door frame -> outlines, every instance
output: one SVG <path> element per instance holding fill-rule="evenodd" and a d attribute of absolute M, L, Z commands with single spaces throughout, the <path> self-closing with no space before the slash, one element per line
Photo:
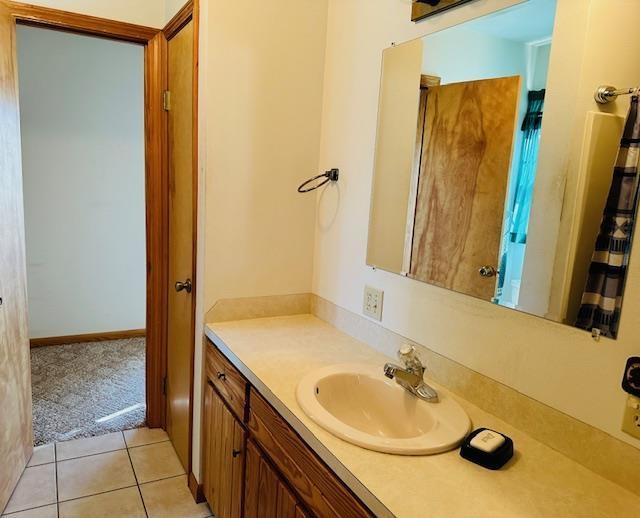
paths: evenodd
<path fill-rule="evenodd" d="M 199 150 L 198 126 L 199 58 L 199 0 L 189 0 L 172 18 L 163 29 L 165 49 L 172 38 L 177 35 L 184 26 L 193 20 L 193 40 L 192 117 L 192 208 L 193 215 L 192 246 L 192 267 L 191 320 L 189 341 L 190 345 L 190 388 L 188 448 L 188 484 L 194 498 L 198 502 L 203 501 L 202 484 L 198 484 L 193 473 L 193 447 L 194 377 L 196 304 L 197 294 L 197 248 L 198 214 Z M 168 116 L 165 127 L 165 141 L 167 176 L 169 175 L 169 154 Z M 168 88 L 168 67 L 165 67 L 164 79 L 165 83 L 165 89 Z M 168 238 L 168 224 L 167 226 L 167 240 Z M 167 58 L 163 62 L 168 63 Z"/>
<path fill-rule="evenodd" d="M 163 30 L 134 24 L 15 2 L 8 2 L 16 24 L 46 28 L 138 44 L 144 47 L 145 176 L 146 210 L 146 373 L 146 421 L 150 428 L 166 428 L 166 398 L 164 392 L 166 370 L 167 342 L 168 234 L 168 185 L 166 144 L 167 132 L 167 118 L 163 106 L 163 93 L 166 88 L 166 40 Z"/>

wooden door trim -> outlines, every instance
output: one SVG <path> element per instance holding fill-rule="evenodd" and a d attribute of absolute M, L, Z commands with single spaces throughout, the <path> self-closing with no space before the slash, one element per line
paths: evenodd
<path fill-rule="evenodd" d="M 158 33 L 158 29 L 140 25 L 117 21 L 44 7 L 17 2 L 9 2 L 14 18 L 22 24 L 33 25 L 97 36 L 136 43 L 145 44 Z"/>
<path fill-rule="evenodd" d="M 152 428 L 157 427 L 166 428 L 166 405 L 165 382 L 167 371 L 168 261 L 168 225 L 168 195 L 169 191 L 167 153 L 167 114 L 164 109 L 163 94 L 167 87 L 167 42 L 162 32 L 158 31 L 145 47 L 145 157 L 146 167 L 147 287 L 147 358 L 146 365 L 147 425 Z"/>
<path fill-rule="evenodd" d="M 146 318 L 146 418 L 149 427 L 166 427 L 166 399 L 164 393 L 164 380 L 166 373 L 166 342 L 168 258 L 168 189 L 166 155 L 166 115 L 163 108 L 163 92 L 166 88 L 166 41 L 162 30 L 118 21 L 15 2 L 10 2 L 10 8 L 16 23 L 141 44 L 144 48 L 145 172 L 146 198 L 147 289 Z"/>
<path fill-rule="evenodd" d="M 192 254 L 193 262 L 192 266 L 191 321 L 191 334 L 189 342 L 191 346 L 190 355 L 190 385 L 188 451 L 188 461 L 187 472 L 191 474 L 193 467 L 193 433 L 194 395 L 195 332 L 197 285 L 197 243 L 198 215 L 198 187 L 199 173 L 198 146 L 198 98 L 199 86 L 198 82 L 199 72 L 199 0 L 188 0 L 178 13 L 170 20 L 163 30 L 164 38 L 167 43 L 179 33 L 181 29 L 191 21 L 193 21 L 193 78 L 192 111 L 192 166 L 193 174 L 192 201 L 193 219 Z M 169 153 L 168 134 L 168 119 L 165 123 L 165 148 Z M 165 80 L 168 88 L 168 61 L 165 57 Z M 168 168 L 169 160 L 167 155 L 166 162 Z M 166 271 L 168 272 L 168 253 Z M 168 239 L 168 224 L 167 226 L 167 241 Z M 168 206 L 167 208 L 167 222 L 168 220 Z"/>
<path fill-rule="evenodd" d="M 189 0 L 174 16 L 167 24 L 164 28 L 163 31 L 167 40 L 172 39 L 187 23 L 193 19 L 196 21 L 197 17 L 193 15 L 197 7 L 195 4 L 194 0 Z M 194 23 L 194 36 L 197 36 L 196 28 Z"/>

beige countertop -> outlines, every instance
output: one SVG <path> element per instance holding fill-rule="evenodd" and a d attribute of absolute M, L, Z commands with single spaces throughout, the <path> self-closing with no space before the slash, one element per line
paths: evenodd
<path fill-rule="evenodd" d="M 305 374 L 317 368 L 339 363 L 362 362 L 382 366 L 389 358 L 310 314 L 210 324 L 205 327 L 206 334 L 334 471 L 379 516 L 456 518 L 479 517 L 517 518 L 522 517 L 566 518 L 625 517 L 640 512 L 640 497 L 596 474 L 461 398 L 455 398 L 467 411 L 475 428 L 485 426 L 503 432 L 514 440 L 516 452 L 514 458 L 500 471 L 491 471 L 461 459 L 458 450 L 436 455 L 412 457 L 384 454 L 360 448 L 335 437 L 310 420 L 297 403 L 295 393 L 298 382 Z"/>

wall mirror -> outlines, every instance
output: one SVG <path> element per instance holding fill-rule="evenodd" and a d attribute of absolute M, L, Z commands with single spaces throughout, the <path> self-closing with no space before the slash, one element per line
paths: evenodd
<path fill-rule="evenodd" d="M 626 104 L 620 115 L 601 110 L 591 97 L 571 106 L 585 124 L 580 130 L 580 171 L 571 180 L 564 165 L 569 159 L 569 137 L 561 133 L 561 127 L 574 128 L 562 103 L 573 80 L 577 90 L 581 78 L 550 77 L 569 73 L 563 60 L 573 58 L 577 48 L 571 28 L 560 26 L 557 0 L 532 0 L 383 50 L 375 163 L 366 264 L 504 306 L 583 328 L 599 336 L 616 337 L 624 280 L 619 268 L 627 263 L 629 249 L 603 266 L 594 267 L 594 254 L 603 242 L 601 223 L 607 203 L 630 97 L 617 102 Z M 588 54 L 587 41 L 582 46 L 576 59 Z M 567 190 L 571 193 L 571 206 L 567 207 Z"/>

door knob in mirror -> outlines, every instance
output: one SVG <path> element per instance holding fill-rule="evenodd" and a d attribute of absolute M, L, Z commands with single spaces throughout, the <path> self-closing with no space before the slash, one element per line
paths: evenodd
<path fill-rule="evenodd" d="M 192 291 L 192 284 L 190 279 L 187 279 L 183 282 L 179 282 L 179 281 L 175 283 L 175 289 L 177 292 L 186 291 L 187 293 L 191 293 Z"/>
<path fill-rule="evenodd" d="M 497 275 L 497 271 L 494 267 L 489 265 L 485 265 L 485 266 L 480 267 L 478 272 L 481 277 L 493 277 Z"/>

